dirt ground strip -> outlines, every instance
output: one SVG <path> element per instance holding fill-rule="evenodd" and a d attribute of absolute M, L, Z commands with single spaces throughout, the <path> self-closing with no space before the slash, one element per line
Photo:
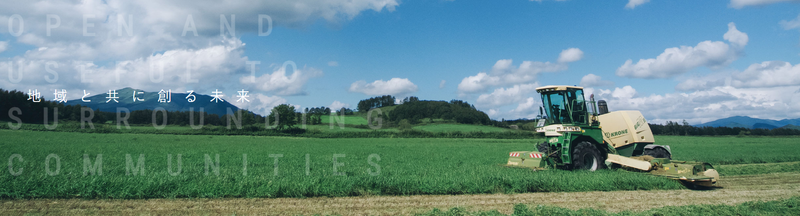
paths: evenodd
<path fill-rule="evenodd" d="M 113 215 L 244 215 L 311 215 L 315 214 L 368 215 L 389 215 L 422 213 L 437 208 L 445 210 L 454 207 L 464 207 L 468 210 L 497 210 L 507 214 L 511 213 L 514 204 L 521 203 L 532 205 L 554 205 L 573 209 L 586 208 L 594 208 L 617 212 L 625 210 L 638 211 L 670 205 L 675 206 L 698 204 L 725 204 L 732 205 L 748 201 L 784 199 L 800 195 L 800 172 L 767 174 L 752 176 L 739 176 L 723 177 L 720 182 L 721 189 L 701 191 L 685 190 L 657 191 L 628 191 L 594 192 L 502 194 L 462 195 L 394 196 L 324 198 L 308 198 L 304 199 L 288 198 L 267 199 L 263 198 L 197 199 L 104 200 L 62 199 L 0 200 L 0 215 L 42 214 L 47 215 L 84 215 L 88 214 Z"/>

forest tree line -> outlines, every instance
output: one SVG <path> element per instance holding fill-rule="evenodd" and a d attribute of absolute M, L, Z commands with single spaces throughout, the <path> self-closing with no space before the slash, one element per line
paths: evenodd
<path fill-rule="evenodd" d="M 493 122 L 486 113 L 478 110 L 473 106 L 466 102 L 459 100 L 451 100 L 450 102 L 442 101 L 425 101 L 416 100 L 403 103 L 389 113 L 389 120 L 399 122 L 404 119 L 409 121 L 412 125 L 424 118 L 451 120 L 458 123 L 469 124 L 476 124 L 491 125 Z"/>
<path fill-rule="evenodd" d="M 395 97 L 390 95 L 383 95 L 383 96 L 368 98 L 369 99 L 360 100 L 358 104 L 357 105 L 357 110 L 360 112 L 364 113 L 370 110 L 370 109 L 396 105 L 395 101 Z"/>
<path fill-rule="evenodd" d="M 744 136 L 748 135 L 765 136 L 777 136 L 796 135 L 800 135 L 800 130 L 788 128 L 761 129 L 754 129 L 739 127 L 712 127 L 710 126 L 698 127 L 690 125 L 684 120 L 682 123 L 667 121 L 666 124 L 649 124 L 650 128 L 654 135 L 668 135 L 691 136 L 710 136 L 731 135 Z"/>

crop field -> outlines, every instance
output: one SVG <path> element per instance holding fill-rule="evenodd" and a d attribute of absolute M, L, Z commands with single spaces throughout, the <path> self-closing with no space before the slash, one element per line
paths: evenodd
<path fill-rule="evenodd" d="M 603 170 L 595 173 L 557 170 L 539 171 L 503 166 L 510 151 L 531 149 L 540 140 L 450 139 L 422 138 L 394 139 L 385 138 L 325 139 L 282 137 L 120 134 L 96 134 L 1 130 L 3 154 L 13 162 L 12 170 L 20 175 L 5 172 L 1 175 L 0 198 L 166 198 L 189 197 L 295 197 L 385 195 L 464 194 L 675 189 L 684 188 L 675 181 L 627 171 Z M 798 157 L 785 154 L 785 152 L 800 152 L 800 147 L 790 138 L 770 138 L 768 143 L 758 138 L 700 138 L 706 144 L 697 144 L 684 137 L 659 137 L 663 144 L 671 144 L 676 159 L 708 161 L 713 164 L 800 161 Z M 743 160 L 728 160 L 726 155 L 749 155 Z M 708 145 L 720 151 L 707 151 Z M 759 150 L 765 150 L 757 154 L 747 154 Z M 733 144 L 725 145 L 725 140 Z"/>
<path fill-rule="evenodd" d="M 677 189 L 682 187 L 677 182 L 636 173 L 606 170 L 594 173 L 586 172 L 540 171 L 503 167 L 509 151 L 530 148 L 536 140 L 445 139 L 324 139 L 241 136 L 201 136 L 122 134 L 94 134 L 0 130 L 4 155 L 18 154 L 23 160 L 14 159 L 13 170 L 21 174 L 15 176 L 8 172 L 1 174 L 0 196 L 7 198 L 162 198 L 185 197 L 304 197 L 327 196 L 505 193 L 560 191 Z M 132 171 L 140 168 L 140 155 L 144 155 L 144 175 Z M 180 174 L 177 165 L 177 154 L 182 157 Z M 169 170 L 168 156 L 172 155 L 172 171 Z M 102 170 L 96 165 L 100 154 L 102 166 Z M 245 176 L 244 153 L 247 159 Z M 219 167 L 215 166 L 219 154 Z"/>
<path fill-rule="evenodd" d="M 530 169 L 505 167 L 508 151 L 531 150 L 540 139 L 373 138 L 320 138 L 147 134 L 125 133 L 113 134 L 14 130 L 0 130 L 0 155 L 9 159 L 9 168 L 0 174 L 0 199 L 88 199 L 263 198 L 408 196 L 543 193 L 609 191 L 656 191 L 685 190 L 684 186 L 676 181 L 640 173 L 617 170 L 602 170 L 595 172 L 554 170 L 536 171 Z M 671 145 L 675 160 L 694 160 L 710 162 L 725 176 L 767 175 L 773 173 L 800 173 L 800 157 L 786 152 L 800 152 L 796 137 L 692 137 L 656 136 L 660 144 Z M 796 188 L 786 195 L 796 194 Z M 432 215 L 445 212 L 427 212 Z"/>
<path fill-rule="evenodd" d="M 680 160 L 693 160 L 709 162 L 713 165 L 764 163 L 800 161 L 800 146 L 798 143 L 799 137 L 692 137 L 670 136 L 656 136 L 656 144 L 666 145 L 670 145 L 675 159 Z"/>

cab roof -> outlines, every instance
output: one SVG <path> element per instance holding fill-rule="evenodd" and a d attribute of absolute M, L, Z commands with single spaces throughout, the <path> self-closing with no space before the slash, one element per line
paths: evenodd
<path fill-rule="evenodd" d="M 568 89 L 576 89 L 581 90 L 584 88 L 582 87 L 575 86 L 557 85 L 548 85 L 550 86 L 545 86 L 536 88 L 536 91 L 540 93 L 546 91 L 564 91 Z"/>

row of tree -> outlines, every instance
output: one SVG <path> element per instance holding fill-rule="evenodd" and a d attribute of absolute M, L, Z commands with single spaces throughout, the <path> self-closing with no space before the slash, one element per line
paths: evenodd
<path fill-rule="evenodd" d="M 370 109 L 396 105 L 395 101 L 395 97 L 390 95 L 382 95 L 384 96 L 374 97 L 370 98 L 359 101 L 358 105 L 357 106 L 358 111 L 364 113 L 370 110 Z"/>
<path fill-rule="evenodd" d="M 474 107 L 466 102 L 458 100 L 451 100 L 450 102 L 442 101 L 417 101 L 404 103 L 396 107 L 389 115 L 389 120 L 399 122 L 404 119 L 413 124 L 424 118 L 437 119 L 452 120 L 458 123 L 471 124 L 480 124 L 489 125 L 492 121 L 487 114 L 474 108 Z"/>
<path fill-rule="evenodd" d="M 654 135 L 671 135 L 694 136 L 707 136 L 730 135 L 748 135 L 771 136 L 800 135 L 800 130 L 788 128 L 760 129 L 754 129 L 739 127 L 712 127 L 708 126 L 700 127 L 696 127 L 688 124 L 685 120 L 681 123 L 668 121 L 664 125 L 658 124 L 649 124 Z"/>

